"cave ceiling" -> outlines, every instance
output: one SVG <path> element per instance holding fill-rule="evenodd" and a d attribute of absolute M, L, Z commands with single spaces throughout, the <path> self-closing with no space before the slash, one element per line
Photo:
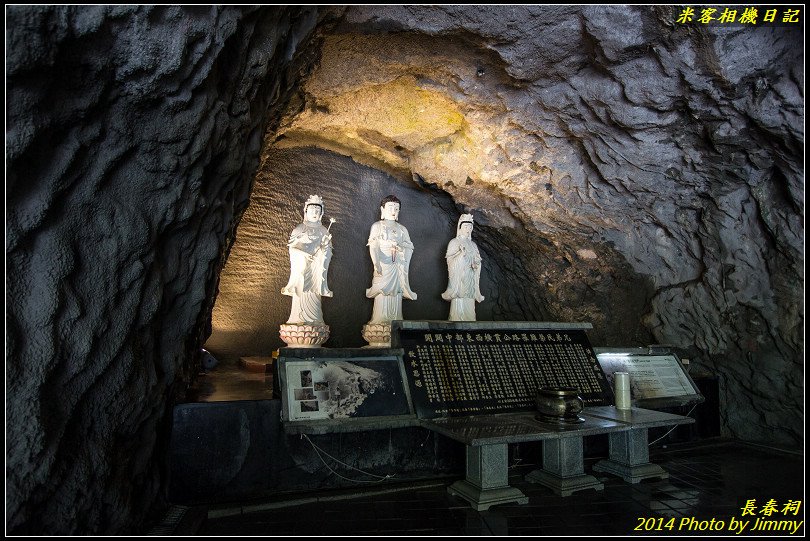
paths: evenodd
<path fill-rule="evenodd" d="M 698 33 L 671 25 L 666 8 L 634 11 L 626 8 L 556 8 L 533 18 L 525 9 L 494 9 L 490 17 L 465 17 L 463 8 L 356 7 L 343 14 L 339 27 L 324 39 L 320 61 L 274 135 L 278 146 L 320 146 L 398 176 L 444 190 L 463 206 L 479 211 L 482 222 L 499 227 L 522 226 L 556 241 L 582 245 L 586 255 L 588 241 L 612 242 L 635 270 L 651 277 L 659 288 L 696 279 L 702 271 L 702 245 L 694 229 L 709 202 L 728 198 L 741 189 L 755 201 L 776 188 L 792 207 L 802 207 L 801 166 L 783 158 L 799 142 L 802 108 L 789 99 L 801 95 L 794 73 L 770 74 L 768 66 L 796 66 L 790 49 L 778 46 L 782 36 L 762 30 L 754 40 L 740 31 Z M 783 214 L 788 249 L 796 252 L 801 229 L 799 217 Z M 777 169 L 781 169 L 778 188 L 764 187 Z M 741 56 L 757 47 L 757 61 L 745 63 Z M 777 134 L 782 146 L 769 139 Z"/>

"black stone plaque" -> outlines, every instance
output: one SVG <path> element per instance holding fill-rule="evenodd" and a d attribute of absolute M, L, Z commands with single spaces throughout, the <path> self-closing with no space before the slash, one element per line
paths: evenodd
<path fill-rule="evenodd" d="M 535 410 L 535 392 L 542 387 L 577 387 L 586 407 L 612 404 L 612 395 L 604 373 L 583 329 L 490 329 L 450 330 L 445 323 L 444 328 L 399 330 L 399 341 L 404 351 L 403 359 L 414 405 L 419 419 Z"/>

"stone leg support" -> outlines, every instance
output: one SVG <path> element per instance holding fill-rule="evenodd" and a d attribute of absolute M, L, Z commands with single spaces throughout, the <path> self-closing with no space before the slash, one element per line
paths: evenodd
<path fill-rule="evenodd" d="M 493 444 L 481 446 L 466 446 L 466 479 L 452 484 L 447 490 L 450 494 L 461 498 L 468 502 L 478 511 L 484 511 L 493 505 L 508 503 L 527 504 L 529 499 L 521 491 L 513 487 L 509 487 L 508 480 L 508 444 Z"/>
<path fill-rule="evenodd" d="M 644 479 L 653 478 L 665 479 L 669 477 L 667 472 L 657 465 L 650 463 L 648 445 L 648 428 L 637 428 L 631 430 L 609 434 L 609 459 L 600 461 L 593 466 L 593 470 L 613 474 L 623 478 L 627 482 L 633 484 L 637 483 Z"/>
<path fill-rule="evenodd" d="M 561 496 L 569 496 L 574 492 L 589 489 L 602 490 L 605 486 L 594 477 L 584 473 L 583 437 L 567 437 L 559 439 L 543 441 L 543 468 L 539 470 L 534 470 L 525 477 L 527 481 L 537 483 L 545 486 Z"/>

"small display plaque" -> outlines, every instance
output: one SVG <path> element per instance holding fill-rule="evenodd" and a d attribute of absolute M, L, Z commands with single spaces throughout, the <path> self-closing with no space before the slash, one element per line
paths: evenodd
<path fill-rule="evenodd" d="M 599 352 L 597 357 L 608 379 L 612 382 L 614 371 L 628 372 L 630 376 L 631 397 L 635 400 L 662 399 L 675 397 L 696 396 L 700 394 L 690 379 L 685 373 L 678 358 L 674 354 L 651 355 L 628 353 L 615 353 Z"/>
<path fill-rule="evenodd" d="M 396 357 L 367 357 L 350 359 L 321 358 L 298 360 L 284 358 L 280 364 L 286 421 L 302 421 L 396 416 L 410 414 L 408 398 L 404 388 L 400 360 Z"/>

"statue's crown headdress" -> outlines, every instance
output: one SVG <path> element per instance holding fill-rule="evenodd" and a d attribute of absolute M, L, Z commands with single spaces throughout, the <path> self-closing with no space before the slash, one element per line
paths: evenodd
<path fill-rule="evenodd" d="M 306 202 L 304 206 L 305 208 L 310 205 L 317 205 L 321 207 L 323 210 L 324 206 L 324 205 L 322 197 L 317 195 L 310 195 Z"/>

